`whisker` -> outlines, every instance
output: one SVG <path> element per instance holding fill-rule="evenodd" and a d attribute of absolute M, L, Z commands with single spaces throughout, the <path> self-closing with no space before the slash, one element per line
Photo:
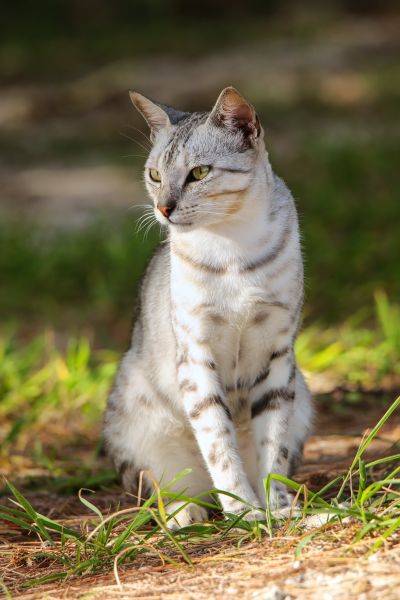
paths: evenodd
<path fill-rule="evenodd" d="M 132 154 L 128 155 L 121 155 L 121 158 L 126 158 L 137 157 L 145 159 L 147 159 L 147 157 L 146 155 L 138 154 Z"/>
<path fill-rule="evenodd" d="M 127 208 L 130 210 L 139 210 L 144 212 L 148 212 L 153 211 L 153 206 L 151 205 L 138 205 L 134 204 Z"/>
<path fill-rule="evenodd" d="M 138 220 L 136 226 L 136 230 L 138 234 L 150 221 L 151 221 L 155 219 L 154 215 L 152 214 L 146 214 L 141 217 Z"/>
<path fill-rule="evenodd" d="M 206 215 L 221 216 L 225 216 L 225 213 L 218 212 L 214 211 L 199 211 L 195 214 Z"/>
<path fill-rule="evenodd" d="M 137 227 L 136 228 L 136 232 L 139 233 L 143 229 L 150 223 L 155 221 L 156 220 L 154 216 L 155 215 L 147 215 L 146 217 L 138 221 Z"/>
<path fill-rule="evenodd" d="M 222 212 L 214 210 L 208 210 L 200 209 L 196 211 L 196 214 L 209 214 L 222 216 L 226 214 L 225 212 Z"/>
<path fill-rule="evenodd" d="M 141 130 L 133 126 L 128 126 L 128 128 L 132 129 L 140 133 L 149 143 L 149 149 L 151 149 L 152 145 L 151 139 Z"/>
<path fill-rule="evenodd" d="M 155 224 L 159 222 L 154 218 L 148 225 L 144 234 L 144 239 L 145 241 L 147 237 L 149 232 L 153 226 Z"/>
<path fill-rule="evenodd" d="M 149 212 L 146 212 L 138 217 L 137 222 L 139 223 L 143 222 L 143 220 L 148 218 L 149 217 L 153 216 L 153 214 Z"/>
<path fill-rule="evenodd" d="M 149 149 L 143 144 L 137 140 L 122 132 L 120 132 L 120 135 L 135 143 L 148 153 L 148 151 Z"/>

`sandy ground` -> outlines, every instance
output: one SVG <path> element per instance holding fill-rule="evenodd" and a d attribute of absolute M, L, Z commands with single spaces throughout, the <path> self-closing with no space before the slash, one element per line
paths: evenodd
<path fill-rule="evenodd" d="M 295 551 L 299 541 L 320 526 L 321 522 L 309 522 L 301 536 L 284 536 L 282 531 L 272 538 L 237 546 L 237 537 L 221 540 L 214 537 L 209 541 L 191 545 L 187 550 L 195 566 L 162 564 L 158 556 L 139 556 L 134 563 L 122 565 L 118 570 L 121 584 L 117 585 L 112 572 L 45 585 L 24 593 L 21 585 L 27 578 L 44 576 L 54 569 L 54 565 L 30 559 L 40 548 L 40 544 L 30 538 L 16 536 L 16 532 L 0 521 L 0 566 L 5 582 L 16 598 L 57 600 L 62 598 L 125 599 L 210 599 L 221 593 L 230 598 L 269 600 L 281 600 L 285 598 L 329 600 L 335 598 L 364 600 L 376 598 L 394 600 L 400 596 L 400 536 L 393 536 L 376 555 L 367 557 L 367 551 L 376 540 L 369 539 L 355 545 L 351 543 L 359 525 L 350 522 L 341 524 L 328 525 L 323 534 L 315 536 L 304 548 L 300 556 L 296 558 Z M 305 482 L 311 490 L 317 490 L 346 468 L 368 427 L 374 424 L 384 412 L 382 399 L 371 397 L 365 399 L 362 412 L 359 406 L 329 398 L 322 399 L 316 425 L 317 435 L 312 436 L 307 443 L 304 463 L 297 476 L 298 481 Z M 43 490 L 26 494 L 37 510 L 54 518 L 66 519 L 70 525 L 78 526 L 89 518 L 76 496 L 60 496 Z M 395 445 L 400 437 L 400 415 L 394 415 L 366 455 L 366 460 L 395 453 Z M 120 500 L 123 506 L 129 502 L 117 487 L 107 492 L 98 492 L 93 496 L 93 500 L 102 510 Z"/>
<path fill-rule="evenodd" d="M 14 596 L 20 598 L 58 600 L 62 598 L 109 599 L 159 599 L 206 600 L 214 598 L 219 594 L 229 598 L 238 598 L 260 600 L 287 600 L 291 599 L 312 600 L 351 599 L 364 600 L 369 599 L 398 600 L 400 588 L 400 544 L 395 545 L 383 554 L 366 559 L 340 555 L 330 542 L 315 545 L 303 553 L 301 560 L 293 560 L 293 549 L 288 542 L 277 548 L 275 544 L 266 541 L 261 544 L 247 544 L 240 552 L 228 548 L 216 555 L 211 554 L 195 561 L 194 568 L 158 567 L 143 566 L 133 570 L 121 571 L 121 586 L 114 584 L 111 577 L 86 578 L 83 586 L 77 581 L 65 584 L 55 589 L 47 588 L 34 593 Z M 339 542 L 341 533 L 332 529 L 332 534 Z"/>

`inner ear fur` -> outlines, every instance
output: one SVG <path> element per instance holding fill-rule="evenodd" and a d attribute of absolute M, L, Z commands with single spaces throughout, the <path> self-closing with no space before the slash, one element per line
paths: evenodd
<path fill-rule="evenodd" d="M 225 127 L 231 130 L 240 130 L 246 138 L 250 138 L 254 140 L 259 137 L 261 130 L 260 122 L 253 106 L 233 87 L 227 87 L 220 94 L 215 105 L 210 114 L 209 120 L 217 127 Z"/>

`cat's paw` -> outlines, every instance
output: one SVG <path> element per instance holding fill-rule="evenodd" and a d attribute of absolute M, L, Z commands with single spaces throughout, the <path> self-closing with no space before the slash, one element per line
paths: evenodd
<path fill-rule="evenodd" d="M 168 528 L 175 531 L 192 524 L 196 522 L 200 522 L 207 520 L 208 514 L 206 508 L 193 504 L 189 504 L 185 506 L 185 502 L 173 502 L 167 506 L 167 513 L 170 515 L 178 511 L 174 516 L 168 519 L 167 524 Z"/>
<path fill-rule="evenodd" d="M 265 508 L 267 505 L 274 516 L 281 517 L 288 517 L 292 511 L 292 513 L 296 512 L 297 507 L 294 503 L 294 497 L 282 486 L 271 486 L 267 495 L 264 502 Z"/>
<path fill-rule="evenodd" d="M 248 521 L 265 521 L 266 519 L 266 512 L 258 509 L 253 509 L 245 514 L 243 518 L 243 520 Z"/>
<path fill-rule="evenodd" d="M 253 503 L 252 501 L 250 507 L 249 504 L 237 501 L 225 508 L 225 513 L 227 513 L 227 517 L 232 516 L 239 516 L 243 513 L 243 520 L 248 521 L 261 521 L 266 520 L 266 512 L 261 508 L 251 508 L 254 507 L 261 507 L 261 503 L 256 499 Z"/>

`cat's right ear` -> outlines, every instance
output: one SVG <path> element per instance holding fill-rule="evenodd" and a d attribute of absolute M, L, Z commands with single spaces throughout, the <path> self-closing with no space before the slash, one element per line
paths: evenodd
<path fill-rule="evenodd" d="M 145 119 L 149 126 L 151 131 L 151 137 L 154 138 L 160 130 L 170 127 L 171 123 L 167 113 L 159 105 L 135 91 L 130 91 L 129 94 L 133 104 Z"/>

